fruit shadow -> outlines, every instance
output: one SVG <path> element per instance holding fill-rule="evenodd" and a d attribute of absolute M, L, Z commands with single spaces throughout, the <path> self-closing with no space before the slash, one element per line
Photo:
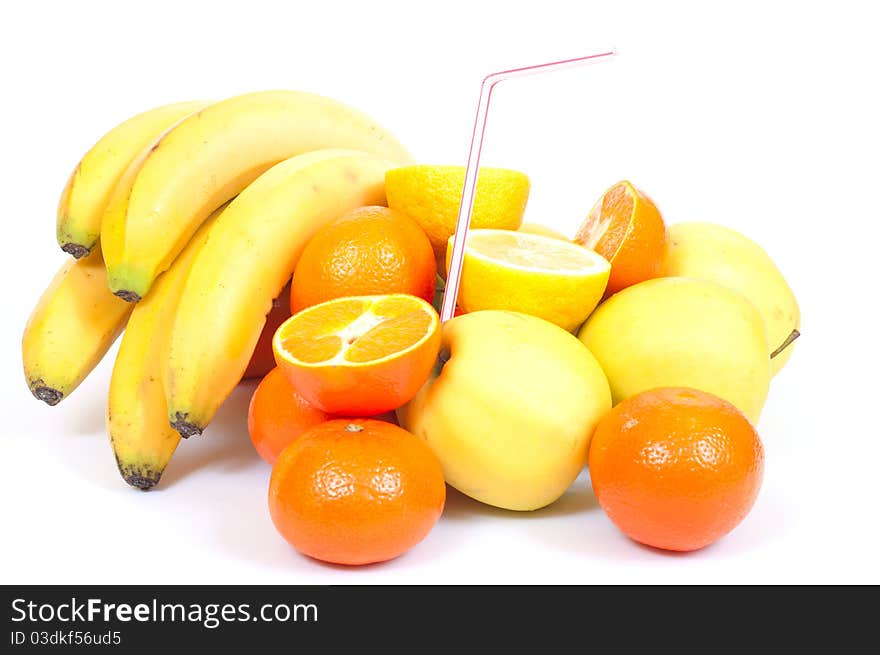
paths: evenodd
<path fill-rule="evenodd" d="M 447 496 L 443 519 L 450 521 L 465 521 L 470 519 L 490 516 L 514 520 L 537 520 L 588 512 L 599 509 L 598 501 L 593 493 L 587 476 L 583 472 L 578 478 L 560 498 L 549 506 L 533 511 L 519 511 L 503 509 L 482 503 L 447 485 Z"/>
<path fill-rule="evenodd" d="M 537 510 L 522 512 L 502 509 L 483 504 L 450 487 L 444 519 L 452 521 L 467 521 L 473 518 L 492 517 L 496 520 L 517 521 L 522 524 L 522 537 L 540 542 L 548 550 L 562 551 L 579 557 L 639 561 L 650 555 L 675 558 L 688 555 L 684 553 L 674 553 L 645 546 L 629 539 L 619 531 L 604 514 L 592 489 L 588 472 L 584 471 L 561 497 L 549 506 Z"/>
<path fill-rule="evenodd" d="M 246 382 L 239 385 L 221 407 L 204 433 L 181 441 L 176 452 L 160 482 L 149 494 L 168 494 L 164 500 L 178 507 L 174 520 L 181 524 L 178 529 L 200 535 L 204 542 L 250 564 L 274 563 L 286 559 L 283 552 L 275 552 L 287 544 L 278 544 L 266 507 L 266 492 L 271 468 L 257 454 L 250 440 L 247 425 L 248 406 L 257 382 Z"/>
<path fill-rule="evenodd" d="M 111 363 L 104 360 L 68 398 L 64 398 L 59 404 L 51 408 L 44 405 L 36 409 L 41 410 L 38 420 L 44 419 L 49 430 L 56 432 L 63 426 L 64 438 L 97 436 L 104 438 L 106 427 L 107 391 L 110 379 Z M 29 401 L 39 402 L 31 397 Z"/>
<path fill-rule="evenodd" d="M 252 445 L 248 435 L 247 422 L 248 405 L 256 383 L 246 382 L 239 385 L 222 405 L 211 423 L 202 434 L 181 441 L 156 490 L 170 487 L 179 483 L 184 479 L 195 478 L 202 472 L 220 470 L 224 472 L 238 472 L 260 466 L 262 462 Z"/>
<path fill-rule="evenodd" d="M 286 552 L 271 559 L 278 569 L 291 574 L 291 582 L 296 582 L 296 574 L 306 572 L 319 575 L 326 573 L 335 582 L 342 584 L 381 583 L 386 571 L 408 571 L 416 575 L 424 572 L 437 562 L 446 558 L 455 557 L 454 551 L 468 550 L 470 539 L 458 529 L 446 530 L 441 516 L 440 521 L 421 542 L 399 556 L 390 560 L 366 564 L 354 565 L 337 564 L 318 560 L 298 552 L 291 546 L 283 544 Z M 273 528 L 273 543 L 282 541 Z"/>
<path fill-rule="evenodd" d="M 765 498 L 759 512 L 752 513 L 731 532 L 714 543 L 697 550 L 684 552 L 667 550 L 640 543 L 624 535 L 602 511 L 592 512 L 553 521 L 542 522 L 536 526 L 526 525 L 525 536 L 540 543 L 549 550 L 557 550 L 588 559 L 601 559 L 628 562 L 673 562 L 681 559 L 708 560 L 736 559 L 748 552 L 766 547 L 769 542 L 777 539 L 790 523 L 792 519 L 786 511 L 786 506 L 771 498 Z M 588 493 L 592 495 L 588 476 L 582 476 L 577 481 L 586 485 Z M 594 497 L 595 507 L 601 509 Z"/>

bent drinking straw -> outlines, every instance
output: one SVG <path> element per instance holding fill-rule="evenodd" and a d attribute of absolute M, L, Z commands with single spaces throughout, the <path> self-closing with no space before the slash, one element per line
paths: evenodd
<path fill-rule="evenodd" d="M 460 281 L 466 237 L 470 224 L 474 204 L 477 176 L 491 97 L 495 85 L 504 80 L 533 74 L 556 71 L 566 68 L 610 60 L 617 54 L 613 49 L 598 54 L 512 69 L 489 74 L 482 81 L 460 204 L 455 230 L 449 267 L 442 303 L 440 316 L 441 322 L 447 322 L 454 314 Z"/>

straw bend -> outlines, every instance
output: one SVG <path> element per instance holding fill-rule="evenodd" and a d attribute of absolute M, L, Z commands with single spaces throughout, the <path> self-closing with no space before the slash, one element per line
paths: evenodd
<path fill-rule="evenodd" d="M 569 67 L 606 60 L 617 54 L 613 49 L 597 54 L 511 69 L 488 74 L 482 80 L 479 98 L 467 163 L 463 189 L 453 242 L 447 279 L 442 302 L 440 317 L 442 322 L 449 320 L 454 314 L 458 291 L 465 243 L 473 209 L 478 171 L 492 91 L 499 82 L 516 77 L 554 71 Z"/>

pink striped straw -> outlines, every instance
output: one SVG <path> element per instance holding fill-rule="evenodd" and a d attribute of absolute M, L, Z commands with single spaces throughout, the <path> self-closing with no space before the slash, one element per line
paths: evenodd
<path fill-rule="evenodd" d="M 614 49 L 598 54 L 506 70 L 487 75 L 482 82 L 472 138 L 469 152 L 463 189 L 453 242 L 451 258 L 441 309 L 440 317 L 442 322 L 449 320 L 454 314 L 460 281 L 466 237 L 469 229 L 475 196 L 476 184 L 492 91 L 499 82 L 511 78 L 547 72 L 557 71 L 565 68 L 606 61 L 617 55 Z"/>

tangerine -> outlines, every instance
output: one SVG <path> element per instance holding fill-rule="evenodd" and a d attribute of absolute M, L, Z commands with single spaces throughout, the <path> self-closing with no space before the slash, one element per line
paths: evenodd
<path fill-rule="evenodd" d="M 347 416 L 372 416 L 398 408 L 412 398 L 428 378 L 438 355 L 441 341 L 439 317 L 433 307 L 423 299 L 408 294 L 393 294 L 340 298 L 310 307 L 292 316 L 276 332 L 273 343 L 276 361 L 288 380 L 307 401 L 324 411 Z"/>
<path fill-rule="evenodd" d="M 289 383 L 281 370 L 275 367 L 260 382 L 251 398 L 248 411 L 248 430 L 252 443 L 261 457 L 270 464 L 274 463 L 284 448 L 307 429 L 334 417 L 306 401 Z"/>
<path fill-rule="evenodd" d="M 340 297 L 398 293 L 412 294 L 431 302 L 434 296 L 437 270 L 431 243 L 420 226 L 406 214 L 386 207 L 371 206 L 360 208 L 335 220 L 318 231 L 305 247 L 297 264 L 291 290 L 291 311 L 295 313 L 305 308 Z"/>
<path fill-rule="evenodd" d="M 594 206 L 578 230 L 574 239 L 575 243 L 594 250 L 610 262 L 611 268 L 606 295 L 611 295 L 629 286 L 660 276 L 667 249 L 667 237 L 665 224 L 659 210 L 647 195 L 627 181 L 622 181 L 609 188 Z"/>
<path fill-rule="evenodd" d="M 445 504 L 446 488 L 440 463 L 429 447 L 421 440 L 400 427 L 372 419 L 339 419 L 322 423 L 311 428 L 285 448 L 273 467 L 268 498 L 271 517 L 279 533 L 300 552 L 319 560 L 338 564 L 357 565 L 385 561 L 399 556 L 423 540 L 439 520 Z"/>
<path fill-rule="evenodd" d="M 669 387 L 642 392 L 619 403 L 598 424 L 590 445 L 589 469 L 594 491 L 602 508 L 619 529 L 635 541 L 654 547 L 676 551 L 692 551 L 713 543 L 736 527 L 746 516 L 755 502 L 763 476 L 763 448 L 758 435 L 748 419 L 733 405 L 711 394 L 694 389 Z"/>

